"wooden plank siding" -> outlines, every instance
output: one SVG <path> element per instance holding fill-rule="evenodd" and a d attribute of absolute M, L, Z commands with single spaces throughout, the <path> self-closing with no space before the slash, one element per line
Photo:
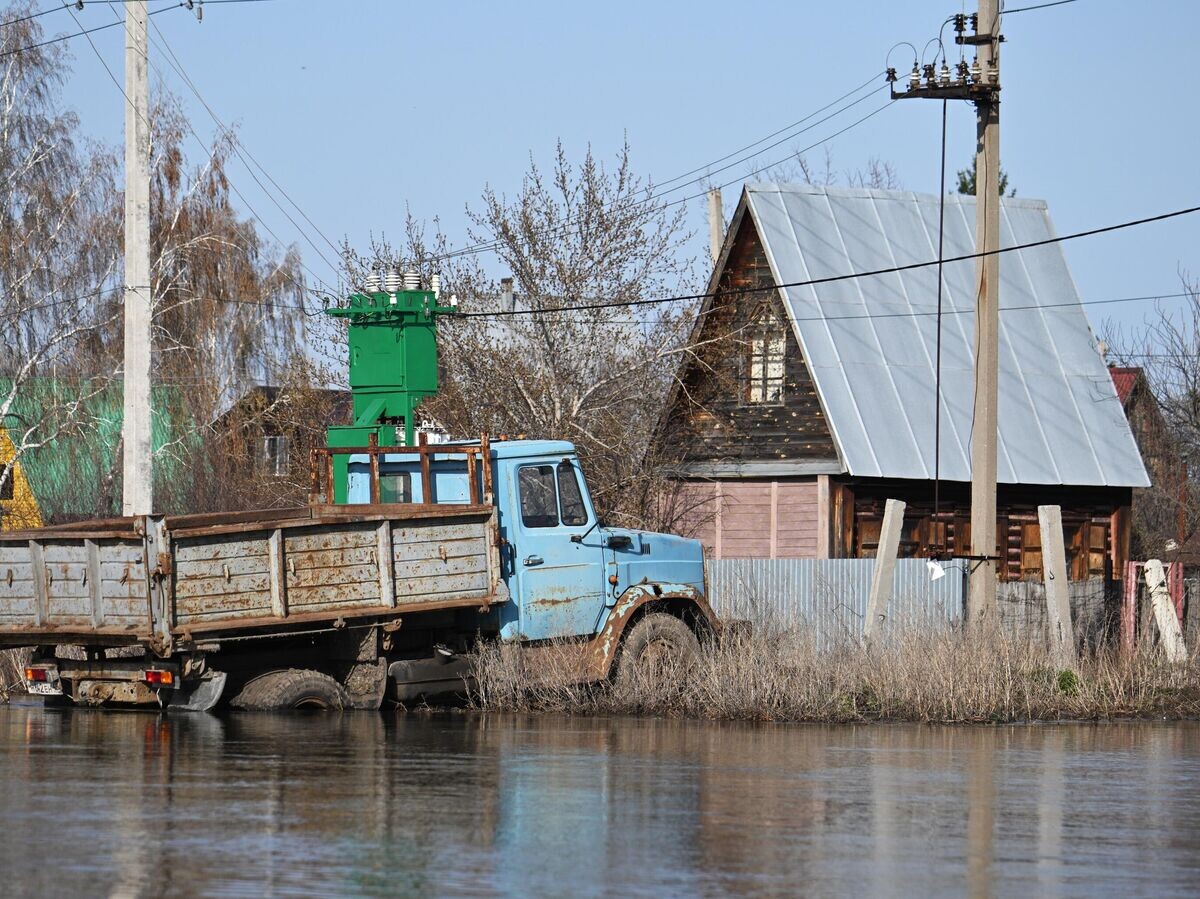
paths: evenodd
<path fill-rule="evenodd" d="M 743 218 L 719 283 L 719 292 L 699 329 L 701 363 L 691 359 L 681 373 L 682 389 L 677 391 L 665 422 L 663 446 L 680 447 L 683 463 L 741 461 L 836 460 L 837 454 L 814 384 L 782 302 L 775 290 L 737 293 L 748 288 L 773 287 L 774 282 L 763 247 L 750 215 Z M 784 381 L 780 403 L 748 402 L 750 334 L 763 311 L 769 311 L 780 325 L 779 333 L 785 338 Z"/>
<path fill-rule="evenodd" d="M 683 530 L 703 543 L 707 558 L 815 558 L 817 554 L 817 483 L 815 477 L 790 479 L 727 479 L 689 482 L 685 485 L 691 516 Z"/>

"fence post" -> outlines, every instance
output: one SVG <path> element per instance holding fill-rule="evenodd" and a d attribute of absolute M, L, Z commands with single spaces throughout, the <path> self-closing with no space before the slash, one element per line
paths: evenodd
<path fill-rule="evenodd" d="M 1168 661 L 1174 663 L 1186 661 L 1187 652 L 1176 611 L 1167 584 L 1167 576 L 1161 561 L 1156 559 L 1146 561 L 1144 569 L 1147 585 L 1150 591 L 1153 613 L 1160 635 L 1162 647 Z"/>
<path fill-rule="evenodd" d="M 886 617 L 887 604 L 892 592 L 895 566 L 906 504 L 902 501 L 889 498 L 886 502 L 864 623 L 864 640 L 870 640 L 877 623 Z"/>
<path fill-rule="evenodd" d="M 1076 663 L 1075 642 L 1071 615 L 1068 578 L 1060 507 L 1056 505 L 1040 505 L 1038 509 L 1042 551 L 1042 564 L 1045 586 L 1050 651 L 1058 668 L 1073 668 Z"/>
<path fill-rule="evenodd" d="M 1125 563 L 1123 576 L 1120 627 L 1120 640 L 1123 651 L 1128 652 L 1133 652 L 1136 644 L 1137 600 L 1140 575 L 1140 567 L 1137 562 L 1130 560 Z"/>

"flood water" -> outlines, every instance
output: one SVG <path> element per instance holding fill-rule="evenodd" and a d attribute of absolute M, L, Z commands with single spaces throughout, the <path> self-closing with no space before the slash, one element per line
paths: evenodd
<path fill-rule="evenodd" d="M 672 721 L 353 714 L 174 716 L 0 706 L 0 870 L 4 895 L 612 895 L 1195 895 L 1200 888 L 1200 724 L 1155 722 L 995 727 L 755 725 Z"/>

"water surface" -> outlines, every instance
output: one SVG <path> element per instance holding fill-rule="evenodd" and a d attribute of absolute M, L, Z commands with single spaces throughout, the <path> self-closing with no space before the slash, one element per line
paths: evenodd
<path fill-rule="evenodd" d="M 996 727 L 754 725 L 700 722 L 371 714 L 174 716 L 0 706 L 0 870 L 6 895 L 580 895 L 1195 895 L 1200 886 L 1200 724 L 1151 722 Z"/>

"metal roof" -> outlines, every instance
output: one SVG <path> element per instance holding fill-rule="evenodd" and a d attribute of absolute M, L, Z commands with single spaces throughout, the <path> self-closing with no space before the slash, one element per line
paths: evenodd
<path fill-rule="evenodd" d="M 1148 486 L 1145 468 L 1069 272 L 1061 243 L 1001 254 L 998 480 L 1003 483 L 1123 486 Z M 781 291 L 846 469 L 854 476 L 930 479 L 934 472 L 934 384 L 937 278 L 935 266 Z M 908 192 L 782 184 L 748 185 L 744 195 L 778 284 L 928 261 L 937 258 L 939 197 Z M 970 434 L 973 405 L 974 259 L 943 266 L 941 478 L 960 481 L 970 480 Z M 1001 248 L 1055 236 L 1044 201 L 1005 197 L 1001 205 Z M 944 256 L 974 253 L 975 197 L 948 194 L 945 205 Z"/>

